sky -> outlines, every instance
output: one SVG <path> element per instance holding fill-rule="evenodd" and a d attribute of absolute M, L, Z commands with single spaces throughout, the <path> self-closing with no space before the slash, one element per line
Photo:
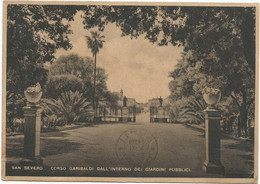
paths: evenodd
<path fill-rule="evenodd" d="M 136 39 L 131 39 L 130 36 L 121 37 L 121 30 L 114 24 L 109 24 L 107 25 L 102 33 L 105 37 L 105 42 L 103 47 L 99 52 L 97 56 L 97 66 L 104 68 L 108 76 L 107 84 L 108 90 L 115 92 L 119 92 L 122 88 L 125 94 L 123 95 L 129 98 L 135 98 L 137 102 L 145 103 L 150 99 L 160 97 L 165 98 L 170 95 L 168 84 L 171 80 L 168 72 L 173 71 L 178 59 L 181 57 L 182 47 L 173 47 L 172 45 L 166 46 L 158 46 L 150 42 L 142 36 L 141 36 Z M 90 30 L 86 30 L 83 28 L 82 19 L 80 16 L 81 12 L 78 12 L 75 16 L 74 20 L 71 24 L 71 28 L 73 32 L 69 37 L 73 47 L 71 50 L 67 51 L 63 49 L 58 49 L 55 55 L 57 59 L 60 55 L 67 55 L 73 53 L 83 57 L 87 56 L 92 57 L 91 51 L 87 46 L 85 36 L 90 36 Z"/>

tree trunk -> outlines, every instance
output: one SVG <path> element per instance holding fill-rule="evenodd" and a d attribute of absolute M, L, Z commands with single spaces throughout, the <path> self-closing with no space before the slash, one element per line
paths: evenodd
<path fill-rule="evenodd" d="M 244 50 L 244 54 L 249 67 L 253 70 L 251 71 L 255 71 L 255 23 L 254 14 L 248 11 L 244 13 L 243 21 L 241 27 L 241 33 Z"/>
<path fill-rule="evenodd" d="M 96 117 L 96 113 L 95 100 L 96 85 L 96 54 L 94 54 L 94 82 L 93 97 L 93 105 L 94 115 L 94 119 Z"/>
<path fill-rule="evenodd" d="M 248 120 L 246 106 L 244 103 L 241 107 L 240 114 L 240 119 L 241 125 L 243 129 L 244 133 L 244 136 L 248 137 L 246 136 L 248 136 L 247 123 L 247 118 Z"/>
<path fill-rule="evenodd" d="M 234 96 L 232 94 L 231 96 L 237 105 L 239 110 L 238 127 L 238 136 L 240 137 L 242 135 L 242 131 L 243 131 L 243 135 L 247 137 L 248 135 L 248 131 L 247 122 L 248 118 L 247 99 L 247 95 L 245 90 L 240 91 L 242 92 L 242 99 L 241 106 L 238 102 Z"/>
<path fill-rule="evenodd" d="M 241 119 L 239 114 L 239 117 L 237 119 L 238 133 L 238 137 L 241 137 Z"/>

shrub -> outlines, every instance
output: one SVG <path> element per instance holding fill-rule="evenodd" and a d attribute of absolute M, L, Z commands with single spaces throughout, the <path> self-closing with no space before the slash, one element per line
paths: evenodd
<path fill-rule="evenodd" d="M 83 80 L 73 75 L 68 74 L 64 74 L 62 75 L 58 75 L 50 76 L 47 82 L 45 87 L 46 91 L 46 96 L 52 98 L 57 99 L 61 94 L 61 93 L 69 91 L 75 92 L 76 91 L 82 91 L 84 85 L 83 84 Z"/>
<path fill-rule="evenodd" d="M 202 98 L 190 97 L 189 97 L 184 105 L 184 106 L 181 107 L 180 117 L 181 121 L 186 122 L 199 124 L 204 122 L 205 121 L 204 114 L 202 111 L 206 109 L 207 106 L 205 102 Z"/>
<path fill-rule="evenodd" d="M 53 123 L 53 121 L 62 125 L 66 124 L 70 124 L 74 122 L 81 121 L 88 121 L 92 118 L 93 114 L 91 108 L 91 104 L 84 98 L 80 92 L 76 91 L 76 92 L 69 91 L 61 94 L 61 96 L 56 100 L 54 99 L 46 100 L 45 105 L 46 103 L 45 108 L 48 108 L 44 111 L 48 114 L 45 116 L 49 118 L 48 119 L 47 122 L 52 120 Z M 55 118 L 50 115 L 54 115 L 53 114 L 57 116 L 56 121 Z"/>
<path fill-rule="evenodd" d="M 53 129 L 57 128 L 55 127 L 57 126 L 61 126 L 63 122 L 62 122 L 60 117 L 56 117 L 58 116 L 54 114 L 47 115 L 49 114 L 45 114 L 42 118 L 42 127 Z"/>
<path fill-rule="evenodd" d="M 175 123 L 179 121 L 179 119 L 180 107 L 175 105 L 176 104 L 173 104 L 170 109 L 169 112 L 169 114 L 170 122 L 174 122 Z"/>
<path fill-rule="evenodd" d="M 16 94 L 10 93 L 7 91 L 6 112 L 6 128 L 9 128 L 14 129 L 11 127 L 13 127 L 15 123 L 15 119 L 19 119 L 24 117 L 22 108 L 26 105 L 26 101 L 23 95 L 19 94 Z"/>

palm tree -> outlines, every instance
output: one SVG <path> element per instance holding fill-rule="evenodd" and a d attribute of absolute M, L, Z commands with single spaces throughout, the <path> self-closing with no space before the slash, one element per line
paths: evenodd
<path fill-rule="evenodd" d="M 91 51 L 93 55 L 95 64 L 94 65 L 94 81 L 93 98 L 93 107 L 95 114 L 94 116 L 96 117 L 95 99 L 96 83 L 96 66 L 97 54 L 99 51 L 103 46 L 104 40 L 105 37 L 99 32 L 95 31 L 91 31 L 91 36 L 86 36 L 86 39 L 88 47 Z"/>
<path fill-rule="evenodd" d="M 206 109 L 207 106 L 205 101 L 200 97 L 201 98 L 195 97 L 190 97 L 189 101 L 182 107 L 181 108 L 180 116 L 182 120 L 191 122 L 195 123 L 200 124 L 204 122 L 205 122 L 203 110 Z"/>
<path fill-rule="evenodd" d="M 57 100 L 51 99 L 46 100 L 44 105 L 48 120 L 54 123 L 61 121 L 66 124 L 70 124 L 75 122 L 84 120 L 85 121 L 90 118 L 92 114 L 91 115 L 90 108 L 91 104 L 87 101 L 80 92 L 76 91 L 77 92 L 68 91 L 63 93 L 62 93 L 58 99 Z M 54 117 L 51 115 L 55 115 Z"/>

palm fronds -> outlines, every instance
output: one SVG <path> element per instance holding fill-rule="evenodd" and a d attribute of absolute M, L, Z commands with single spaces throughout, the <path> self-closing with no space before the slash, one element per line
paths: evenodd
<path fill-rule="evenodd" d="M 54 114 L 56 114 L 57 117 L 62 119 L 65 123 L 65 124 L 69 124 L 78 121 L 82 121 L 86 120 L 91 117 L 91 104 L 84 98 L 83 97 L 81 93 L 77 91 L 76 92 L 68 91 L 69 92 L 62 93 L 60 97 L 56 100 L 52 99 L 53 100 L 47 100 L 46 102 L 48 110 Z"/>
<path fill-rule="evenodd" d="M 187 122 L 199 124 L 205 121 L 203 110 L 206 109 L 207 105 L 206 104 L 202 98 L 190 97 L 190 98 L 186 103 L 181 109 L 180 116 L 181 120 Z"/>
<path fill-rule="evenodd" d="M 99 49 L 103 48 L 103 43 L 105 42 L 104 39 L 105 37 L 100 33 L 96 31 L 91 31 L 91 36 L 86 36 L 86 39 L 87 43 L 89 49 L 90 48 L 93 55 L 93 56 L 99 52 Z"/>

